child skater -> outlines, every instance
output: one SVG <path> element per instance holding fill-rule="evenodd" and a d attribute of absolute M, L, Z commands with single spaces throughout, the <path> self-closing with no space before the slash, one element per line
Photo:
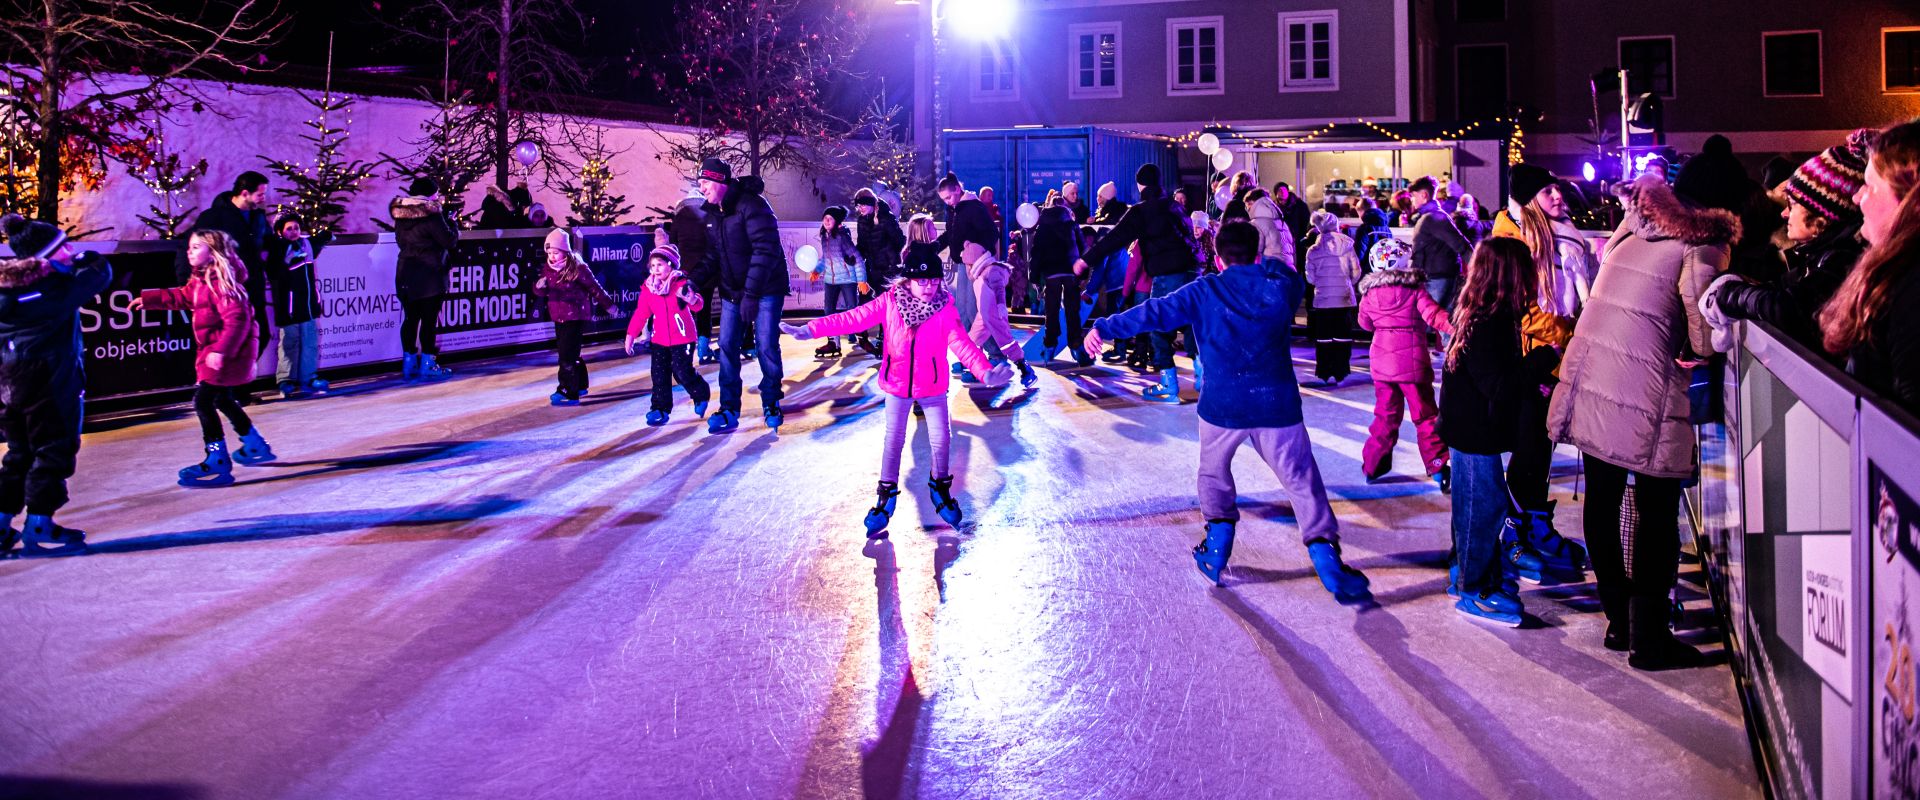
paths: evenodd
<path fill-rule="evenodd" d="M 1096 351 L 1104 340 L 1192 326 L 1210 377 L 1199 403 L 1200 466 L 1198 476 L 1199 505 L 1206 521 L 1204 540 L 1192 551 L 1199 570 L 1218 585 L 1231 552 L 1238 515 L 1231 462 L 1240 445 L 1249 441 L 1288 491 L 1308 553 L 1324 587 L 1343 603 L 1365 602 L 1370 596 L 1366 577 L 1341 561 L 1337 521 L 1332 513 L 1303 419 L 1300 394 L 1290 360 L 1270 355 L 1290 352 L 1290 324 L 1305 288 L 1300 273 L 1274 259 L 1260 264 L 1260 232 L 1250 223 L 1234 222 L 1222 226 L 1214 241 L 1223 271 L 1203 276 L 1170 294 L 1101 320 L 1087 336 L 1088 352 Z"/>
<path fill-rule="evenodd" d="M 130 309 L 190 311 L 193 337 L 197 348 L 194 405 L 202 430 L 206 455 L 202 462 L 179 470 L 179 483 L 197 488 L 232 484 L 232 461 L 250 465 L 271 461 L 277 456 L 234 397 L 234 389 L 251 382 L 257 354 L 257 336 L 252 307 L 245 290 L 245 266 L 236 251 L 234 239 L 224 232 L 201 228 L 189 234 L 186 256 L 192 273 L 185 287 L 143 290 Z M 219 417 L 223 413 L 229 420 L 242 445 L 229 456 Z"/>
<path fill-rule="evenodd" d="M 968 242 L 961 248 L 971 290 L 975 293 L 975 314 L 969 335 L 973 342 L 984 350 L 990 347 L 997 351 L 990 358 L 996 361 L 1010 360 L 1017 365 L 1022 386 L 1031 389 L 1039 378 L 1026 360 L 1024 348 L 1011 332 L 1006 297 L 1011 268 L 988 249 L 975 242 Z"/>
<path fill-rule="evenodd" d="M 1508 582 L 1500 551 L 1502 534 L 1511 506 L 1501 455 L 1512 452 L 1521 433 L 1524 404 L 1543 400 L 1542 392 L 1559 360 L 1559 352 L 1547 345 L 1522 352 L 1521 319 L 1536 295 L 1535 265 L 1527 244 L 1517 239 L 1495 238 L 1481 243 L 1470 258 L 1452 317 L 1454 333 L 1446 353 L 1441 396 L 1441 436 L 1452 451 L 1452 528 L 1455 564 L 1448 591 L 1458 597 L 1455 609 L 1469 617 L 1517 627 L 1522 621 L 1522 607 L 1516 585 Z"/>
<path fill-rule="evenodd" d="M 588 390 L 587 366 L 580 357 L 581 343 L 586 324 L 592 317 L 595 306 L 611 311 L 616 305 L 580 256 L 571 248 L 569 231 L 556 228 L 545 237 L 545 265 L 542 277 L 535 282 L 533 293 L 547 300 L 549 316 L 553 321 L 558 355 L 558 388 L 549 398 L 553 406 L 576 406 Z"/>
<path fill-rule="evenodd" d="M 1362 451 L 1362 469 L 1369 483 L 1378 480 L 1391 470 L 1393 452 L 1398 440 L 1403 407 L 1411 412 L 1426 474 L 1435 478 L 1444 492 L 1449 489 L 1448 451 L 1438 432 L 1439 410 L 1435 402 L 1432 363 L 1427 344 L 1429 331 L 1453 332 L 1446 312 L 1425 289 L 1425 274 L 1413 267 L 1411 247 L 1399 239 L 1385 238 L 1376 242 L 1369 257 L 1374 270 L 1360 281 L 1359 325 L 1374 334 L 1370 348 L 1370 362 L 1375 391 L 1374 419 Z"/>
<path fill-rule="evenodd" d="M 951 526 L 958 526 L 964 516 L 951 491 L 953 482 L 948 460 L 951 435 L 948 401 L 949 373 L 945 355 L 950 351 L 994 387 L 1009 382 L 1013 370 L 1005 363 L 994 366 L 962 327 L 943 279 L 943 264 L 937 244 L 923 240 L 907 245 L 899 278 L 874 300 L 846 312 L 814 320 L 805 326 L 782 323 L 782 330 L 797 340 L 840 335 L 869 329 L 877 323 L 883 327 L 884 352 L 878 383 L 885 393 L 886 437 L 884 441 L 877 504 L 864 518 L 869 538 L 884 538 L 898 495 L 901 453 L 907 434 L 907 414 L 916 401 L 924 410 L 932 457 L 929 488 L 936 512 Z"/>
<path fill-rule="evenodd" d="M 85 380 L 78 309 L 108 287 L 113 277 L 106 259 L 97 253 L 77 254 L 65 244 L 66 235 L 53 225 L 10 214 L 0 219 L 15 257 L 0 261 L 0 420 L 4 425 L 7 453 L 0 461 L 0 558 L 6 557 L 20 537 L 25 555 L 63 555 L 85 550 L 84 533 L 57 525 L 51 517 L 68 501 L 66 481 L 75 470 L 82 418 Z M 12 521 L 25 510 L 22 529 L 16 533 Z"/>
<path fill-rule="evenodd" d="M 844 207 L 835 206 L 826 209 L 819 232 L 819 269 L 807 275 L 810 282 L 824 280 L 824 315 L 849 310 L 859 304 L 856 299 L 870 291 L 865 262 L 855 245 L 850 230 L 844 225 L 848 212 Z M 826 343 L 815 351 L 815 358 L 830 359 L 842 356 L 839 337 L 830 337 Z M 854 337 L 848 337 L 849 343 L 855 342 Z"/>
<path fill-rule="evenodd" d="M 275 221 L 274 235 L 267 244 L 268 257 L 266 271 L 273 304 L 273 320 L 280 328 L 281 356 L 277 370 L 278 388 L 283 399 L 295 399 L 307 393 L 324 394 L 331 386 L 317 375 L 318 349 L 317 320 L 321 313 L 316 270 L 318 253 L 332 241 L 331 232 L 307 237 L 297 216 L 285 215 Z"/>
<path fill-rule="evenodd" d="M 640 346 L 648 347 L 651 358 L 651 409 L 646 418 L 646 425 L 663 426 L 669 420 L 675 379 L 688 392 L 696 418 L 705 416 L 710 397 L 709 385 L 695 369 L 693 352 L 697 331 L 694 315 L 704 307 L 704 299 L 681 270 L 678 250 L 672 243 L 653 248 L 649 258 L 649 274 L 636 302 L 635 313 L 627 328 L 625 351 L 632 356 Z"/>

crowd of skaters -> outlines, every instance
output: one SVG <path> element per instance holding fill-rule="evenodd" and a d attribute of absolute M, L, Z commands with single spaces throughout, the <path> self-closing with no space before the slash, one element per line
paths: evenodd
<path fill-rule="evenodd" d="M 656 247 L 624 342 L 627 353 L 649 352 L 654 385 L 647 425 L 668 424 L 676 381 L 714 435 L 738 428 L 745 398 L 743 361 L 758 361 L 762 422 L 783 424 L 781 336 L 824 340 L 817 358 L 874 357 L 886 418 L 875 504 L 862 521 L 870 537 L 884 537 L 901 490 L 901 455 L 913 415 L 923 417 L 932 451 L 927 488 L 938 516 L 956 527 L 965 517 L 946 458 L 951 436 L 947 397 L 954 381 L 1035 388 L 1036 373 L 1008 320 L 1015 307 L 1042 312 L 1044 364 L 1066 349 L 1075 367 L 1124 363 L 1157 377 L 1144 399 L 1181 403 L 1177 351 L 1191 356 L 1201 437 L 1198 489 L 1205 530 L 1192 558 L 1209 580 L 1222 581 L 1237 524 L 1232 454 L 1251 445 L 1292 495 L 1303 543 L 1325 588 L 1344 603 L 1368 600 L 1367 578 L 1343 562 L 1290 353 L 1295 320 L 1304 303 L 1319 384 L 1334 386 L 1348 378 L 1354 327 L 1369 331 L 1376 414 L 1360 464 L 1368 481 L 1388 475 L 1403 413 L 1412 415 L 1423 471 L 1452 496 L 1450 591 L 1462 615 L 1511 626 L 1523 619 L 1517 583 L 1583 579 L 1591 566 L 1608 622 L 1604 643 L 1646 670 L 1699 664 L 1701 656 L 1670 633 L 1680 487 L 1697 473 L 1693 426 L 1702 421 L 1691 375 L 1726 349 L 1732 320 L 1763 320 L 1848 369 L 1868 387 L 1908 410 L 1920 410 L 1920 324 L 1910 312 L 1920 297 L 1920 119 L 1858 132 L 1800 164 L 1773 164 L 1754 181 L 1718 136 L 1671 178 L 1664 163 L 1618 189 L 1626 218 L 1597 251 L 1571 221 L 1560 180 L 1533 164 L 1514 167 L 1505 206 L 1488 218 L 1475 200 L 1423 177 L 1389 199 L 1313 210 L 1285 182 L 1265 189 L 1241 172 L 1212 187 L 1167 189 L 1154 163 L 1135 172 L 1136 203 L 1122 203 L 1110 182 L 1087 198 L 1075 182 L 1059 187 L 1001 248 L 1007 221 L 990 194 L 946 174 L 935 189 L 947 212 L 944 230 L 924 213 L 903 220 L 870 188 L 822 216 L 813 281 L 825 283 L 826 314 L 803 325 L 784 319 L 790 269 L 762 181 L 707 158 Z M 230 485 L 234 467 L 276 458 L 243 405 L 261 348 L 280 343 L 279 392 L 290 398 L 329 389 L 317 373 L 315 262 L 328 237 L 307 235 L 298 217 L 267 218 L 265 177 L 249 171 L 215 199 L 184 238 L 178 287 L 142 291 L 135 308 L 189 311 L 196 350 L 194 407 L 204 435 L 202 460 L 179 471 L 187 487 Z M 113 280 L 104 256 L 76 251 L 56 226 L 11 216 L 0 221 L 14 254 L 0 266 L 0 395 L 8 451 L 0 466 L 0 552 L 83 553 L 85 535 L 52 522 L 76 463 L 84 383 L 77 310 Z M 391 202 L 405 380 L 444 380 L 435 331 L 457 229 L 431 179 L 415 180 Z M 574 405 L 590 390 L 580 348 L 586 321 L 614 305 L 563 228 L 545 236 L 543 269 L 533 286 L 555 323 L 559 367 L 553 405 Z M 1584 545 L 1560 534 L 1547 487 L 1553 448 L 1561 442 L 1579 449 L 1592 496 L 1581 511 Z M 533 225 L 522 196 L 490 191 L 486 213 Z M 1620 516 L 1631 484 L 1636 546 L 1622 546 Z M 695 366 L 718 362 L 718 409 L 708 384 Z M 1393 237 L 1392 227 L 1412 227 L 1411 243 Z"/>

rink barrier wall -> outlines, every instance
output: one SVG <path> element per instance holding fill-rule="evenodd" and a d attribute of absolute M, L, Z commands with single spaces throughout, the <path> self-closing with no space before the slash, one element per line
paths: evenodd
<path fill-rule="evenodd" d="M 1702 480 L 1688 492 L 1689 509 L 1745 711 L 1760 772 L 1772 798 L 1920 797 L 1920 717 L 1916 716 L 1915 646 L 1920 643 L 1920 429 L 1920 421 L 1885 401 L 1805 347 L 1763 324 L 1744 323 L 1718 382 L 1725 405 L 1721 423 L 1701 426 Z"/>

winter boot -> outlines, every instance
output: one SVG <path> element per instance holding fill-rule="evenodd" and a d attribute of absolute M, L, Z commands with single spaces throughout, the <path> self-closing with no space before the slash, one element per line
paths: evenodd
<path fill-rule="evenodd" d="M 1231 555 L 1235 534 L 1235 520 L 1208 520 L 1205 527 L 1203 540 L 1193 548 L 1193 556 L 1198 570 L 1217 586 L 1223 586 L 1223 571 Z"/>
<path fill-rule="evenodd" d="M 1450 466 L 1442 466 L 1432 475 L 1444 495 L 1450 495 Z"/>
<path fill-rule="evenodd" d="M 1027 362 L 1023 360 L 1018 363 L 1020 378 L 1020 382 L 1023 388 L 1031 389 L 1037 383 L 1038 377 L 1032 366 Z"/>
<path fill-rule="evenodd" d="M 1529 545 L 1542 561 L 1546 570 L 1564 576 L 1570 583 L 1583 581 L 1587 562 L 1587 551 L 1581 543 L 1562 537 L 1555 528 L 1553 508 L 1556 501 L 1549 501 L 1545 510 L 1527 510 L 1519 532 L 1522 541 Z"/>
<path fill-rule="evenodd" d="M 1107 364 L 1120 364 L 1129 362 L 1129 356 L 1128 349 L 1120 343 L 1116 342 L 1114 347 L 1109 350 L 1100 357 L 1101 362 Z"/>
<path fill-rule="evenodd" d="M 436 354 L 422 354 L 420 358 L 419 373 L 420 378 L 424 380 L 440 380 L 451 376 L 451 371 L 438 363 Z"/>
<path fill-rule="evenodd" d="M 1078 367 L 1084 368 L 1093 366 L 1095 362 L 1094 358 L 1087 353 L 1082 346 L 1076 345 L 1069 348 L 1071 354 L 1074 361 Z"/>
<path fill-rule="evenodd" d="M 738 427 L 738 412 L 723 409 L 708 418 L 708 427 L 710 435 L 733 430 Z"/>
<path fill-rule="evenodd" d="M 857 345 L 870 356 L 877 359 L 883 357 L 883 352 L 879 345 L 866 335 L 861 335 L 857 341 Z"/>
<path fill-rule="evenodd" d="M 1335 543 L 1324 540 L 1316 540 L 1307 545 L 1309 556 L 1324 587 L 1340 602 L 1344 604 L 1361 602 L 1371 599 L 1370 582 L 1361 572 L 1344 564 Z"/>
<path fill-rule="evenodd" d="M 886 538 L 887 534 L 886 529 L 895 510 L 899 492 L 897 482 L 879 481 L 877 488 L 877 501 L 875 506 L 867 512 L 864 521 L 868 537 L 872 539 Z"/>
<path fill-rule="evenodd" d="M 929 479 L 930 498 L 934 503 L 935 509 L 939 516 L 951 526 L 957 528 L 963 518 L 963 512 L 950 492 L 954 478 L 950 476 Z"/>
<path fill-rule="evenodd" d="M 1157 402 L 1177 404 L 1181 402 L 1177 370 L 1173 368 L 1168 368 L 1160 375 L 1160 382 L 1156 385 L 1143 390 L 1142 395 L 1146 400 Z"/>
<path fill-rule="evenodd" d="M 179 470 L 178 475 L 180 484 L 184 486 L 210 487 L 227 485 L 233 483 L 232 465 L 225 440 L 205 444 L 206 456 L 202 462 Z"/>
<path fill-rule="evenodd" d="M 292 381 L 283 381 L 278 384 L 278 390 L 282 400 L 295 400 L 303 394 L 300 386 L 296 383 Z"/>
<path fill-rule="evenodd" d="M 1474 619 L 1511 627 L 1518 627 L 1523 621 L 1522 611 L 1523 607 L 1518 597 L 1503 590 L 1496 590 L 1477 595 L 1462 596 L 1454 605 L 1457 611 Z"/>
<path fill-rule="evenodd" d="M 269 444 L 261 434 L 256 424 L 249 432 L 241 436 L 241 446 L 232 453 L 233 460 L 249 465 L 271 462 L 278 457 L 273 453 Z"/>
<path fill-rule="evenodd" d="M 1522 520 L 1509 515 L 1504 521 L 1500 537 L 1500 549 L 1505 564 L 1516 573 L 1519 579 L 1533 585 L 1542 584 L 1544 565 L 1542 559 L 1521 537 Z"/>
<path fill-rule="evenodd" d="M 402 370 L 402 377 L 404 381 L 412 382 L 420 378 L 420 355 L 413 353 L 407 353 L 403 355 Z"/>
<path fill-rule="evenodd" d="M 50 516 L 29 514 L 26 518 L 21 534 L 24 541 L 23 556 L 59 556 L 83 553 L 87 551 L 84 532 L 59 526 L 53 522 Z"/>
<path fill-rule="evenodd" d="M 656 410 L 652 410 L 645 416 L 645 423 L 650 427 L 658 427 L 666 424 L 669 419 L 669 413 L 664 411 Z"/>
<path fill-rule="evenodd" d="M 693 412 L 697 418 L 705 417 L 710 402 L 704 401 L 696 401 L 693 405 Z"/>

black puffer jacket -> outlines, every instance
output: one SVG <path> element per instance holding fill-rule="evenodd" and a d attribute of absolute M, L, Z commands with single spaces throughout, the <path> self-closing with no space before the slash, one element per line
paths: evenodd
<path fill-rule="evenodd" d="M 1920 264 L 1913 264 L 1898 272 L 1892 284 L 1886 311 L 1871 323 L 1869 344 L 1852 349 L 1848 371 L 1871 389 L 1913 414 L 1920 415 L 1920 320 L 1913 311 L 1920 306 Z"/>
<path fill-rule="evenodd" d="M 1145 273 L 1153 277 L 1195 272 L 1198 268 L 1190 223 L 1183 208 L 1154 187 L 1146 187 L 1142 193 L 1142 201 L 1128 209 L 1115 226 L 1096 244 L 1080 257 L 1090 265 L 1097 265 L 1113 255 L 1123 251 L 1135 241 L 1140 241 Z"/>
<path fill-rule="evenodd" d="M 320 252 L 333 241 L 332 232 L 325 232 L 293 242 L 274 235 L 268 247 L 267 269 L 273 304 L 273 322 L 280 328 L 315 320 L 322 314 L 317 283 L 317 259 Z"/>
<path fill-rule="evenodd" d="M 880 292 L 898 273 L 901 253 L 905 245 L 905 236 L 900 224 L 886 200 L 876 200 L 875 213 L 871 216 L 860 215 L 855 217 L 856 246 L 866 263 L 869 283 Z"/>
<path fill-rule="evenodd" d="M 27 405 L 40 399 L 35 393 L 56 388 L 61 395 L 71 391 L 71 402 L 79 403 L 79 389 L 84 386 L 83 350 L 78 309 L 108 287 L 113 273 L 105 257 L 88 251 L 76 258 L 71 273 L 59 270 L 45 258 L 0 258 L 0 403 Z M 24 392 L 34 396 L 20 397 L 15 393 Z M 70 402 L 57 397 L 55 402 Z"/>
<path fill-rule="evenodd" d="M 686 198 L 676 207 L 669 230 L 669 240 L 678 249 L 683 270 L 693 284 L 704 294 L 711 293 L 719 282 L 718 271 L 706 261 L 709 249 L 704 202 L 701 198 Z"/>
<path fill-rule="evenodd" d="M 787 296 L 790 292 L 790 281 L 785 253 L 779 237 L 778 221 L 763 195 L 764 182 L 755 175 L 734 178 L 723 204 L 704 204 L 709 249 L 704 259 L 718 274 L 718 293 L 732 302 L 771 296 Z"/>
<path fill-rule="evenodd" d="M 446 291 L 449 252 L 458 240 L 458 234 L 438 200 L 404 195 L 392 199 L 390 206 L 399 253 L 396 265 L 396 294 L 403 299 L 421 300 L 444 295 Z"/>
<path fill-rule="evenodd" d="M 1862 255 L 1865 245 L 1859 238 L 1860 222 L 1855 220 L 1845 225 L 1833 225 L 1813 240 L 1785 251 L 1788 268 L 1777 282 L 1768 285 L 1730 281 L 1719 289 L 1717 299 L 1720 309 L 1729 318 L 1765 321 L 1819 352 L 1820 338 L 1816 317 L 1820 309 L 1839 287 Z"/>
<path fill-rule="evenodd" d="M 992 210 L 984 203 L 968 192 L 960 202 L 951 207 L 945 230 L 936 242 L 942 247 L 949 249 L 949 262 L 959 264 L 966 263 L 962 255 L 965 244 L 969 242 L 978 243 L 991 254 L 999 255 L 1000 230 L 994 219 Z"/>
<path fill-rule="evenodd" d="M 1031 271 L 1036 280 L 1045 280 L 1072 274 L 1073 264 L 1081 257 L 1080 234 L 1069 209 L 1058 206 L 1051 206 L 1042 211 L 1031 236 Z"/>
<path fill-rule="evenodd" d="M 257 308 L 264 305 L 265 291 L 264 251 L 269 235 L 269 222 L 265 209 L 243 211 L 232 204 L 232 191 L 217 194 L 209 207 L 201 212 L 186 230 L 210 229 L 224 232 L 233 238 L 247 272 L 246 287 Z M 184 245 L 175 259 L 176 279 L 182 286 L 191 278 L 192 269 L 187 260 L 184 246 L 188 233 L 176 238 Z"/>

